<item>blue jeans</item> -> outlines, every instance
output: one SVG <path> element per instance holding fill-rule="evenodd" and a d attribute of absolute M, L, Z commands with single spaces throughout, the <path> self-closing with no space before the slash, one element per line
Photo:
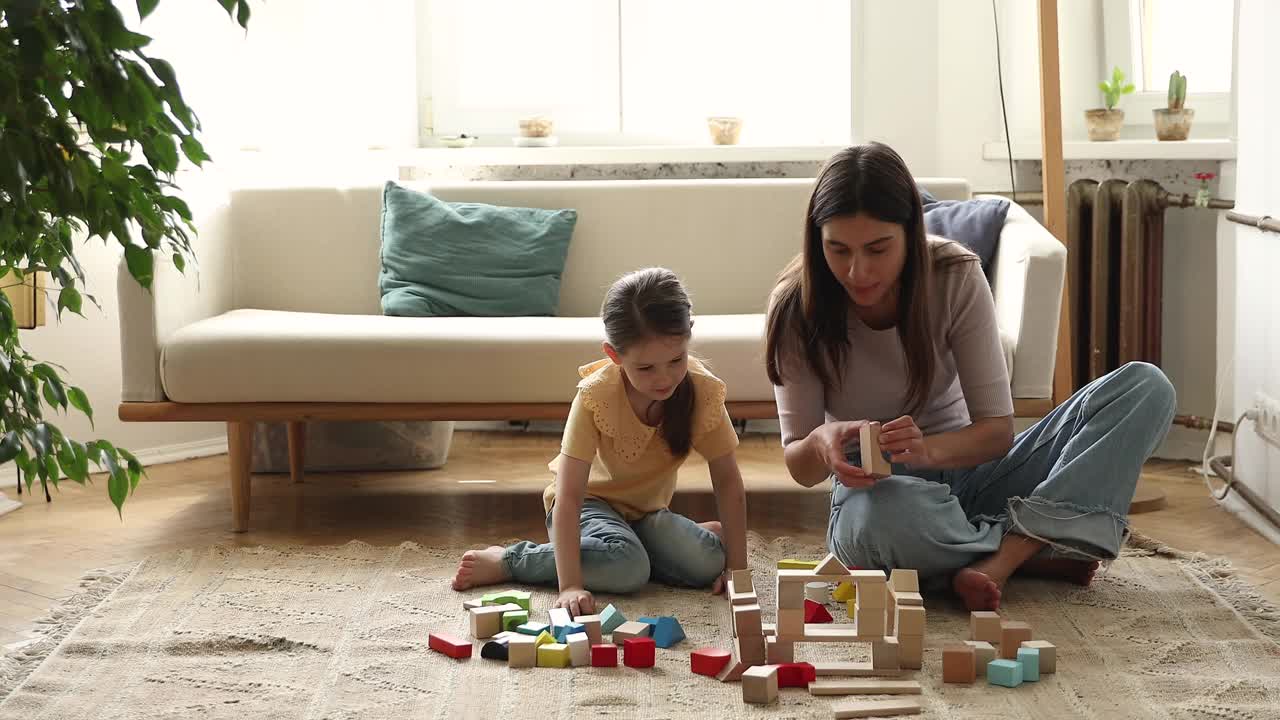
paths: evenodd
<path fill-rule="evenodd" d="M 894 474 L 863 490 L 846 487 L 834 481 L 826 545 L 844 563 L 865 568 L 915 568 L 923 578 L 945 576 L 997 550 L 1006 531 L 1045 541 L 1041 555 L 1094 560 L 1114 559 L 1128 534 L 1127 510 L 1143 465 L 1166 435 L 1174 413 L 1175 391 L 1160 369 L 1145 363 L 1130 363 L 1085 386 L 1038 423 L 1018 435 L 1006 456 L 968 469 L 906 471 L 904 466 L 894 465 Z"/>
<path fill-rule="evenodd" d="M 667 585 L 700 588 L 710 586 L 725 568 L 725 555 L 720 537 L 685 517 L 665 509 L 652 512 L 630 524 L 605 501 L 586 497 L 580 514 L 582 575 L 585 589 L 592 592 L 633 593 L 651 580 Z M 523 584 L 558 585 L 553 544 L 522 541 L 505 548 L 503 560 L 512 579 Z M 547 514 L 547 527 L 551 530 L 552 514 Z"/>

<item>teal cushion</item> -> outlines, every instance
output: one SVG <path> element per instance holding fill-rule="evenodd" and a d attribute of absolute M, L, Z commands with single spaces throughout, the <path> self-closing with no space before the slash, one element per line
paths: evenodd
<path fill-rule="evenodd" d="M 378 278 L 384 315 L 409 316 L 515 316 L 554 315 L 557 309 L 561 279 L 569 244 L 577 218 L 576 210 L 503 207 L 477 203 L 453 203 L 388 182 L 384 187 L 381 223 L 381 270 Z"/>

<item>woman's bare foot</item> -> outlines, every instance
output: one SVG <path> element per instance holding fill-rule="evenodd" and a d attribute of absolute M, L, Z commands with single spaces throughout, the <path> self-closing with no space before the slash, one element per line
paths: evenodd
<path fill-rule="evenodd" d="M 964 602 L 966 609 L 973 611 L 992 611 L 999 608 L 1001 596 L 1001 584 L 985 573 L 977 565 L 963 568 L 957 572 L 953 578 L 952 587 L 954 591 Z"/>
<path fill-rule="evenodd" d="M 699 526 L 711 532 L 717 536 L 723 538 L 722 524 L 718 521 L 706 521 L 708 522 L 698 523 Z"/>
<path fill-rule="evenodd" d="M 464 553 L 451 586 L 456 592 L 474 587 L 500 583 L 510 579 L 503 562 L 504 547 L 499 546 L 491 546 L 482 550 L 472 550 Z"/>
<path fill-rule="evenodd" d="M 1100 565 L 1098 561 L 1090 561 L 1065 558 L 1032 558 L 1026 562 L 1018 569 L 1017 573 L 1063 580 L 1082 586 L 1088 586 L 1091 582 Z"/>

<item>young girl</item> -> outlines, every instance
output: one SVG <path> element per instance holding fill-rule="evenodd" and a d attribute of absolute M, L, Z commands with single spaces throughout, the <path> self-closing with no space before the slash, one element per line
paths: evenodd
<path fill-rule="evenodd" d="M 725 385 L 687 352 L 692 330 L 691 301 L 676 276 L 667 269 L 652 268 L 625 275 L 610 288 L 602 306 L 606 358 L 580 368 L 581 380 L 566 423 L 559 457 L 551 464 L 557 479 L 543 494 L 551 543 L 519 542 L 509 547 L 494 546 L 464 554 L 451 587 L 456 590 L 511 581 L 528 584 L 558 584 L 560 594 L 555 606 L 569 609 L 575 616 L 596 611 L 591 591 L 621 593 L 636 591 L 651 579 L 670 585 L 722 589 L 726 570 L 746 568 L 745 495 L 734 453 L 738 440 L 725 407 Z M 707 460 L 722 522 L 696 523 L 667 509 L 676 487 L 676 474 L 692 448 Z"/>
<path fill-rule="evenodd" d="M 1127 532 L 1126 514 L 1142 465 L 1168 431 L 1174 410 L 1174 391 L 1162 371 L 1146 363 L 1130 363 L 1087 385 L 1024 433 L 1014 436 L 1011 390 L 991 292 L 976 257 L 955 243 L 926 236 L 920 195 L 902 159 L 886 145 L 868 144 L 837 152 L 820 173 L 810 200 L 802 255 L 783 272 L 767 316 L 766 362 L 778 404 L 786 466 L 796 483 L 811 487 L 831 477 L 832 501 L 827 534 L 828 548 L 847 564 L 877 568 L 909 568 L 949 583 L 970 609 L 996 609 L 1006 580 L 1019 568 L 1088 585 L 1100 560 L 1115 558 Z M 877 480 L 858 469 L 858 451 L 845 452 L 866 420 L 884 421 L 880 440 L 893 465 L 893 475 Z"/>

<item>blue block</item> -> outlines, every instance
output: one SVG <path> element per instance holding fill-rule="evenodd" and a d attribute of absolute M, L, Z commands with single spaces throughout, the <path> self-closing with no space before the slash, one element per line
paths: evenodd
<path fill-rule="evenodd" d="M 635 621 L 650 625 L 650 636 L 652 636 L 654 630 L 659 622 L 659 618 L 646 616 L 642 616 Z"/>
<path fill-rule="evenodd" d="M 988 665 L 987 672 L 989 683 L 1006 687 L 1016 687 L 1023 682 L 1023 667 L 1021 663 L 1006 659 L 992 660 Z"/>
<path fill-rule="evenodd" d="M 555 638 L 558 643 L 563 643 L 567 644 L 567 636 L 578 633 L 585 633 L 585 626 L 577 623 L 570 623 L 569 625 L 563 626 L 555 629 Z"/>
<path fill-rule="evenodd" d="M 681 641 L 686 637 L 677 619 L 670 616 L 663 616 L 658 618 L 652 632 L 652 636 L 658 648 L 669 648 Z"/>
<path fill-rule="evenodd" d="M 1033 682 L 1040 680 L 1039 665 L 1039 650 L 1036 648 L 1019 648 L 1017 655 L 1017 660 L 1022 666 L 1022 677 L 1024 681 Z"/>
<path fill-rule="evenodd" d="M 611 604 L 609 604 L 600 615 L 601 623 L 601 632 L 604 634 L 610 634 L 619 626 L 628 621 L 624 615 Z"/>
<path fill-rule="evenodd" d="M 519 633 L 536 637 L 544 631 L 549 630 L 551 626 L 546 623 L 530 621 L 516 627 L 515 631 Z"/>

